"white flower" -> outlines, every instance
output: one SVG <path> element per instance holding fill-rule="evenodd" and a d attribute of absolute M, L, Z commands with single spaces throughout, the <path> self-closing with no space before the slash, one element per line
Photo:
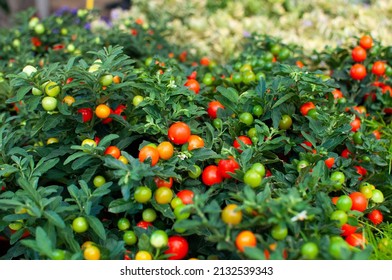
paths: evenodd
<path fill-rule="evenodd" d="M 306 219 L 307 219 L 308 215 L 307 217 L 307 211 L 305 210 L 292 217 L 291 220 L 293 222 L 298 221 L 302 221 Z"/>
<path fill-rule="evenodd" d="M 185 154 L 183 153 L 181 153 L 177 156 L 182 160 L 183 160 L 189 157 Z"/>
<path fill-rule="evenodd" d="M 169 84 L 166 86 L 169 88 L 175 88 L 178 86 L 176 85 L 174 80 L 170 80 Z"/>

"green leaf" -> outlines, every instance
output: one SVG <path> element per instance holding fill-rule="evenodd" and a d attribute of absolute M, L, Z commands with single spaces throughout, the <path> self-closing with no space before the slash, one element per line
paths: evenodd
<path fill-rule="evenodd" d="M 97 217 L 89 215 L 90 216 L 86 216 L 86 218 L 88 221 L 89 225 L 92 229 L 98 236 L 100 239 L 105 240 L 106 240 L 106 233 L 104 227 L 102 223 Z"/>
<path fill-rule="evenodd" d="M 49 256 L 52 254 L 53 246 L 48 235 L 46 233 L 41 227 L 37 227 L 36 230 L 35 235 L 36 233 L 36 243 L 39 248 L 39 251 L 43 254 L 47 256 Z"/>
<path fill-rule="evenodd" d="M 139 250 L 151 251 L 150 250 L 152 249 L 152 245 L 150 243 L 150 238 L 146 233 L 142 233 L 141 236 L 138 237 L 138 241 L 137 245 Z"/>
<path fill-rule="evenodd" d="M 121 199 L 114 200 L 110 202 L 108 209 L 109 212 L 112 213 L 116 213 L 114 214 L 125 212 L 133 208 L 135 204 L 136 203 L 134 203 L 130 201 L 125 201 L 125 200 L 121 198 Z"/>
<path fill-rule="evenodd" d="M 313 147 L 316 147 L 316 140 L 312 135 L 307 133 L 304 131 L 302 131 L 301 134 L 303 135 L 305 139 L 311 143 Z"/>
<path fill-rule="evenodd" d="M 45 118 L 45 122 L 42 130 L 45 131 L 47 131 L 54 128 L 59 125 L 60 122 L 62 122 L 64 117 L 60 114 L 55 114 L 53 115 L 49 115 L 47 116 L 49 117 Z"/>
<path fill-rule="evenodd" d="M 34 176 L 38 176 L 39 177 L 46 172 L 51 169 L 58 163 L 60 159 L 58 158 L 56 158 L 48 160 L 46 158 L 42 158 L 37 164 L 37 166 L 34 171 L 33 174 Z"/>
<path fill-rule="evenodd" d="M 110 144 L 111 141 L 116 139 L 119 138 L 119 135 L 115 134 L 110 134 L 101 139 L 98 145 L 100 147 L 105 147 L 109 144 Z"/>
<path fill-rule="evenodd" d="M 37 244 L 36 240 L 26 239 L 25 240 L 21 240 L 21 243 L 22 245 L 32 249 L 33 251 L 38 252 L 41 250 Z M 15 244 L 15 240 L 11 240 L 10 245 L 11 243 L 11 245 Z M 19 231 L 15 233 L 14 233 L 12 237 L 10 238 L 12 239 L 15 235 L 19 233 Z M 20 231 L 21 235 L 23 234 L 23 231 Z M 20 236 L 17 240 L 19 240 Z"/>
<path fill-rule="evenodd" d="M 15 101 L 21 101 L 24 97 L 32 88 L 32 86 L 30 85 L 26 86 L 24 86 L 17 90 L 16 99 Z"/>
<path fill-rule="evenodd" d="M 66 226 L 65 228 L 59 231 L 58 232 L 59 237 L 64 240 L 65 240 L 65 242 L 69 247 L 72 252 L 76 253 L 81 251 L 80 245 L 74 238 L 74 234 L 72 229 L 70 226 Z"/>
<path fill-rule="evenodd" d="M 90 156 L 85 157 L 81 157 L 77 159 L 73 162 L 71 166 L 72 170 L 77 170 L 83 168 L 85 168 L 91 166 L 91 160 L 92 162 L 95 158 L 90 155 Z"/>
<path fill-rule="evenodd" d="M 155 200 L 151 200 L 151 203 L 154 208 L 161 213 L 162 213 L 163 216 L 168 218 L 171 219 L 175 219 L 175 216 L 172 210 L 172 209 L 169 204 L 158 204 Z"/>
<path fill-rule="evenodd" d="M 186 229 L 186 230 L 190 229 L 194 229 L 202 225 L 202 222 L 198 220 L 194 220 L 184 219 L 182 220 L 178 220 L 174 223 L 173 228 L 176 229 Z"/>
<path fill-rule="evenodd" d="M 254 247 L 245 247 L 244 252 L 244 253 L 249 259 L 256 260 L 265 260 L 265 256 L 264 251 L 258 248 Z"/>
<path fill-rule="evenodd" d="M 65 224 L 62 218 L 55 212 L 51 210 L 47 210 L 43 212 L 43 216 L 47 218 L 49 222 L 58 227 L 62 229 L 65 227 Z"/>
<path fill-rule="evenodd" d="M 246 185 L 243 190 L 243 191 L 245 198 L 251 202 L 255 202 L 256 195 L 255 192 L 250 186 Z"/>
<path fill-rule="evenodd" d="M 297 95 L 296 93 L 292 92 L 293 93 L 285 94 L 283 97 L 279 98 L 277 102 L 273 105 L 271 109 L 273 109 L 277 107 L 287 101 L 292 98 L 292 97 Z"/>
<path fill-rule="evenodd" d="M 267 199 L 271 198 L 271 190 L 268 185 L 267 185 L 262 192 L 259 192 L 256 197 L 256 200 L 258 204 L 264 203 Z"/>
<path fill-rule="evenodd" d="M 67 64 L 64 69 L 66 72 L 70 71 L 73 66 L 75 62 L 76 57 L 72 57 L 68 60 Z"/>
<path fill-rule="evenodd" d="M 72 197 L 73 198 L 77 201 L 79 201 L 79 199 L 81 191 L 73 184 L 69 186 L 68 185 L 67 189 L 70 194 Z"/>
<path fill-rule="evenodd" d="M 113 183 L 112 182 L 108 182 L 98 188 L 95 189 L 92 194 L 91 197 L 95 197 L 98 198 L 103 196 L 111 192 L 110 188 Z"/>
<path fill-rule="evenodd" d="M 2 165 L 1 169 L 0 170 L 0 177 L 2 177 L 6 175 L 10 175 L 19 171 L 19 169 L 11 165 Z"/>
<path fill-rule="evenodd" d="M 87 156 L 90 154 L 80 151 L 82 152 L 77 152 L 71 155 L 64 161 L 64 165 L 66 165 L 76 159 L 80 157 Z"/>
<path fill-rule="evenodd" d="M 192 160 L 197 161 L 203 161 L 208 159 L 219 158 L 220 156 L 214 151 L 210 149 L 204 148 L 199 148 L 201 149 L 196 149 L 192 151 Z"/>
<path fill-rule="evenodd" d="M 261 77 L 257 86 L 256 87 L 255 92 L 256 90 L 256 95 L 257 93 L 262 100 L 263 100 L 265 95 L 266 87 L 266 82 L 264 78 L 262 77 Z"/>

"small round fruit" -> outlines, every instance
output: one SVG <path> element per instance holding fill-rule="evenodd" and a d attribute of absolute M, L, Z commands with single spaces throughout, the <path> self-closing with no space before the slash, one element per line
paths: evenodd
<path fill-rule="evenodd" d="M 188 87 L 190 90 L 194 91 L 195 94 L 198 94 L 200 90 L 200 85 L 197 80 L 193 79 L 189 79 L 185 82 L 184 86 Z"/>
<path fill-rule="evenodd" d="M 359 189 L 362 194 L 368 199 L 370 199 L 371 198 L 373 194 L 373 190 L 375 189 L 374 186 L 368 183 L 361 183 Z"/>
<path fill-rule="evenodd" d="M 360 39 L 359 44 L 361 47 L 367 50 L 371 48 L 373 44 L 373 40 L 371 36 L 367 35 L 363 35 Z"/>
<path fill-rule="evenodd" d="M 301 254 L 304 259 L 307 259 L 312 260 L 317 258 L 319 251 L 318 245 L 316 243 L 312 242 L 305 242 L 301 247 Z"/>
<path fill-rule="evenodd" d="M 359 247 L 364 248 L 366 241 L 362 233 L 354 233 L 346 237 L 346 239 L 345 239 L 348 244 L 354 247 Z"/>
<path fill-rule="evenodd" d="M 245 247 L 255 247 L 257 243 L 256 237 L 253 232 L 252 232 L 248 230 L 243 230 L 245 231 L 241 231 L 237 236 L 235 240 L 235 243 L 237 248 L 240 252 L 244 252 L 245 251 Z"/>
<path fill-rule="evenodd" d="M 177 220 L 181 220 L 189 218 L 190 214 L 191 213 L 187 210 L 188 211 L 184 211 L 184 209 L 186 206 L 181 200 L 181 204 L 177 205 L 174 209 L 174 214 Z"/>
<path fill-rule="evenodd" d="M 36 96 L 39 96 L 43 94 L 43 92 L 39 89 L 35 87 L 33 87 L 32 90 L 32 94 Z"/>
<path fill-rule="evenodd" d="M 72 225 L 73 230 L 77 233 L 82 233 L 87 231 L 89 227 L 89 225 L 87 219 L 84 217 L 78 217 L 73 220 Z"/>
<path fill-rule="evenodd" d="M 338 171 L 334 171 L 331 175 L 330 179 L 332 180 L 334 189 L 336 189 L 337 190 L 342 188 L 343 184 L 345 181 L 345 176 L 343 172 Z"/>
<path fill-rule="evenodd" d="M 109 74 L 108 74 L 101 76 L 99 80 L 100 84 L 103 86 L 110 86 L 112 84 L 113 80 L 113 75 Z"/>
<path fill-rule="evenodd" d="M 123 235 L 123 239 L 126 245 L 132 245 L 136 244 L 137 240 L 137 237 L 134 231 L 125 231 Z"/>
<path fill-rule="evenodd" d="M 28 65 L 24 67 L 22 71 L 29 77 L 34 73 L 37 72 L 37 68 L 33 67 L 35 66 Z"/>
<path fill-rule="evenodd" d="M 60 86 L 56 83 L 52 81 L 49 81 L 45 86 L 45 92 L 48 96 L 55 97 L 60 93 Z"/>
<path fill-rule="evenodd" d="M 147 222 L 151 222 L 151 223 L 155 221 L 157 217 L 157 215 L 156 211 L 152 208 L 148 208 L 144 210 L 143 209 L 142 215 L 142 219 Z"/>
<path fill-rule="evenodd" d="M 374 209 L 376 210 L 372 210 L 367 216 L 370 221 L 375 225 L 377 225 L 383 222 L 383 215 L 380 210 Z"/>
<path fill-rule="evenodd" d="M 182 200 L 178 197 L 174 197 L 170 203 L 170 207 L 171 205 L 172 209 L 176 209 L 175 208 L 180 205 L 184 205 L 183 204 Z"/>
<path fill-rule="evenodd" d="M 120 161 L 124 164 L 125 164 L 125 165 L 129 163 L 128 159 L 124 156 L 122 155 L 117 159 Z"/>
<path fill-rule="evenodd" d="M 257 171 L 253 169 L 249 169 L 249 170 L 245 172 L 244 177 L 243 179 L 245 184 L 249 185 L 250 187 L 255 188 L 260 186 L 262 182 L 262 177 Z"/>
<path fill-rule="evenodd" d="M 384 197 L 383 193 L 379 190 L 378 189 L 374 189 L 373 191 L 372 189 L 372 195 L 371 200 L 375 203 L 382 203 L 384 201 Z"/>
<path fill-rule="evenodd" d="M 47 145 L 54 144 L 55 143 L 59 143 L 59 139 L 55 137 L 50 137 L 52 138 L 48 138 L 47 141 Z"/>
<path fill-rule="evenodd" d="M 347 195 L 343 195 L 339 197 L 336 204 L 337 209 L 341 210 L 346 212 L 350 210 L 352 206 L 352 202 L 351 198 Z"/>
<path fill-rule="evenodd" d="M 264 110 L 262 106 L 260 105 L 255 105 L 252 110 L 253 115 L 257 116 L 255 117 L 259 117 L 263 114 Z"/>
<path fill-rule="evenodd" d="M 152 260 L 152 256 L 150 252 L 142 250 L 140 251 L 138 251 L 135 256 L 135 260 Z"/>
<path fill-rule="evenodd" d="M 52 253 L 52 260 L 64 260 L 65 258 L 66 251 L 64 250 L 59 249 L 55 249 Z"/>
<path fill-rule="evenodd" d="M 351 210 L 354 210 L 362 212 L 366 210 L 367 209 L 368 201 L 366 197 L 360 192 L 354 192 L 349 195 L 352 200 L 352 205 Z"/>
<path fill-rule="evenodd" d="M 338 226 L 341 227 L 345 224 L 346 224 L 348 220 L 348 216 L 346 212 L 341 210 L 335 210 L 331 215 L 330 219 L 338 222 Z"/>
<path fill-rule="evenodd" d="M 113 157 L 117 159 L 121 156 L 121 152 L 119 148 L 115 146 L 108 146 L 105 150 L 104 154 L 107 155 L 113 156 Z"/>
<path fill-rule="evenodd" d="M 188 176 L 193 179 L 196 179 L 201 175 L 202 171 L 200 167 L 201 166 L 195 165 L 193 165 L 194 169 L 195 170 L 189 170 L 188 172 Z"/>
<path fill-rule="evenodd" d="M 292 118 L 288 115 L 282 115 L 281 119 L 279 123 L 279 128 L 283 130 L 286 130 L 290 128 L 292 124 Z"/>
<path fill-rule="evenodd" d="M 102 175 L 98 175 L 94 177 L 93 181 L 93 185 L 97 188 L 98 188 L 105 184 L 106 182 L 105 176 L 104 178 Z"/>
<path fill-rule="evenodd" d="M 230 226 L 239 224 L 242 220 L 242 212 L 236 204 L 229 204 L 222 210 L 221 217 L 222 220 L 225 224 L 232 225 Z"/>
<path fill-rule="evenodd" d="M 254 120 L 253 115 L 251 113 L 247 112 L 244 112 L 240 114 L 239 118 L 240 122 L 241 122 L 248 126 L 252 125 L 252 124 Z"/>
<path fill-rule="evenodd" d="M 62 101 L 68 105 L 69 106 L 70 106 L 75 102 L 75 98 L 69 95 L 68 95 L 64 97 Z"/>
<path fill-rule="evenodd" d="M 288 234 L 288 229 L 286 225 L 282 224 L 277 224 L 273 226 L 271 232 L 271 236 L 276 240 L 281 240 L 285 239 Z"/>
<path fill-rule="evenodd" d="M 124 231 L 129 229 L 131 225 L 130 221 L 127 218 L 123 217 L 125 218 L 120 218 L 117 223 L 117 226 L 119 230 Z"/>
<path fill-rule="evenodd" d="M 135 200 L 140 203 L 145 203 L 149 201 L 150 201 L 151 197 L 152 197 L 152 193 L 151 189 L 145 186 L 141 186 L 136 188 L 134 195 Z"/>
<path fill-rule="evenodd" d="M 154 147 L 147 145 L 140 149 L 138 157 L 140 162 L 144 162 L 147 160 L 151 161 L 151 166 L 155 166 L 158 162 L 160 157 L 158 149 Z"/>
<path fill-rule="evenodd" d="M 41 23 L 39 23 L 34 26 L 34 30 L 36 34 L 41 35 L 45 32 L 45 26 Z"/>
<path fill-rule="evenodd" d="M 353 226 L 347 223 L 345 224 L 341 227 L 341 236 L 347 236 L 351 234 L 356 232 L 358 227 L 357 226 Z"/>
<path fill-rule="evenodd" d="M 168 242 L 168 236 L 166 232 L 162 230 L 155 230 L 151 235 L 150 240 L 150 244 L 155 248 L 159 249 L 167 246 Z"/>
<path fill-rule="evenodd" d="M 264 178 L 266 174 L 266 170 L 264 165 L 261 163 L 254 163 L 251 167 L 251 169 L 255 171 L 263 178 Z"/>
<path fill-rule="evenodd" d="M 100 249 L 98 247 L 94 246 L 90 246 L 86 248 L 85 247 L 83 254 L 85 260 L 99 260 L 101 256 Z"/>
<path fill-rule="evenodd" d="M 188 189 L 186 189 L 179 191 L 177 194 L 177 198 L 181 199 L 181 200 L 184 205 L 191 204 L 193 203 L 194 193 L 193 191 Z"/>
<path fill-rule="evenodd" d="M 205 144 L 204 145 L 204 141 L 200 136 L 196 135 L 190 135 L 187 142 L 188 144 L 188 151 L 191 151 L 196 149 L 203 148 Z"/>
<path fill-rule="evenodd" d="M 252 141 L 249 137 L 242 135 L 236 138 L 233 143 L 233 147 L 237 149 L 240 153 L 242 152 L 241 147 L 241 146 L 243 144 L 246 145 L 252 145 Z"/>
<path fill-rule="evenodd" d="M 101 119 L 105 119 L 109 117 L 111 113 L 111 111 L 110 107 L 105 104 L 101 104 L 96 107 L 95 112 L 96 116 Z"/>
<path fill-rule="evenodd" d="M 157 150 L 159 154 L 160 159 L 167 160 L 168 160 L 173 157 L 174 152 L 174 148 L 170 141 L 164 141 L 158 144 L 160 145 L 157 146 Z"/>
<path fill-rule="evenodd" d="M 223 180 L 223 178 L 219 170 L 218 166 L 212 165 L 206 166 L 202 173 L 202 181 L 205 185 L 210 186 L 221 183 Z"/>
<path fill-rule="evenodd" d="M 207 112 L 210 118 L 215 119 L 217 118 L 218 110 L 224 110 L 225 108 L 219 101 L 213 100 L 215 101 L 211 101 L 208 105 Z"/>
<path fill-rule="evenodd" d="M 176 122 L 169 127 L 168 133 L 168 137 L 171 142 L 177 145 L 181 145 L 186 143 L 188 140 L 191 134 L 191 132 L 190 128 L 186 123 L 182 122 Z"/>
<path fill-rule="evenodd" d="M 365 78 L 367 74 L 366 69 L 366 68 L 363 64 L 359 64 L 357 63 L 352 66 L 350 70 L 350 75 L 352 79 L 357 80 L 361 80 Z"/>
<path fill-rule="evenodd" d="M 170 236 L 168 240 L 168 248 L 165 252 L 166 255 L 169 255 L 168 259 L 171 260 L 180 260 L 185 258 L 188 253 L 189 247 L 189 245 L 187 241 L 184 237 L 180 236 Z"/>
<path fill-rule="evenodd" d="M 43 98 L 41 102 L 42 106 L 45 111 L 52 111 L 56 109 L 57 107 L 57 99 L 53 97 L 47 96 Z"/>
<path fill-rule="evenodd" d="M 93 148 L 97 146 L 97 143 L 92 139 L 84 139 L 81 144 L 81 146 L 89 146 Z M 84 150 L 82 150 L 86 152 L 87 150 L 88 149 Z"/>
<path fill-rule="evenodd" d="M 157 203 L 160 204 L 166 204 L 170 203 L 173 198 L 173 192 L 170 188 L 166 187 L 159 187 L 161 188 L 157 188 L 154 193 L 154 197 Z"/>
<path fill-rule="evenodd" d="M 336 238 L 331 239 L 331 241 L 328 250 L 329 254 L 335 259 L 342 259 L 343 257 L 344 252 L 346 252 L 350 250 L 349 246 L 340 236 L 336 236 Z"/>
<path fill-rule="evenodd" d="M 140 95 L 137 95 L 133 97 L 132 102 L 132 103 L 135 107 L 139 105 L 144 99 L 144 97 Z"/>

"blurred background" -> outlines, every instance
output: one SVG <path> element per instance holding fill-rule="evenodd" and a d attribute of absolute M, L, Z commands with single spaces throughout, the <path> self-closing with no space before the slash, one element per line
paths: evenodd
<path fill-rule="evenodd" d="M 266 34 L 279 38 L 286 44 L 294 44 L 302 46 L 305 52 L 321 51 L 326 47 L 334 47 L 352 43 L 359 35 L 370 34 L 375 40 L 384 44 L 392 44 L 392 37 L 390 33 L 392 26 L 392 0 L 185 0 L 58 0 L 0 0 L 0 27 L 12 26 L 12 18 L 16 13 L 29 7 L 36 7 L 36 15 L 42 18 L 66 7 L 72 9 L 86 8 L 86 2 L 94 2 L 94 7 L 98 12 L 96 18 L 90 20 L 91 31 L 98 34 L 115 26 L 125 31 L 130 22 L 138 21 L 143 23 L 143 28 L 159 27 L 162 36 L 169 42 L 178 46 L 187 46 L 194 52 L 202 53 L 214 58 L 225 60 L 241 51 L 241 41 L 252 34 Z"/>
<path fill-rule="evenodd" d="M 10 26 L 12 18 L 17 12 L 22 11 L 30 7 L 35 7 L 37 10 L 37 15 L 41 18 L 45 17 L 57 10 L 63 7 L 66 7 L 78 9 L 86 7 L 86 0 L 0 0 L 0 26 Z M 103 15 L 108 15 L 111 9 L 116 8 L 130 9 L 130 0 L 94 0 L 94 7 L 102 12 Z"/>

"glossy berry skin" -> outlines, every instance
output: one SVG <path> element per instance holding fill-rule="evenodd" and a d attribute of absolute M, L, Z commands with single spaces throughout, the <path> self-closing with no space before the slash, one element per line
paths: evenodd
<path fill-rule="evenodd" d="M 82 120 L 83 122 L 87 122 L 91 120 L 93 116 L 93 110 L 90 108 L 79 108 L 77 112 L 82 115 Z"/>
<path fill-rule="evenodd" d="M 220 173 L 223 178 L 227 178 L 227 179 L 232 177 L 230 173 L 235 173 L 236 170 L 240 168 L 240 166 L 237 161 L 233 158 L 228 158 L 230 159 L 223 159 L 218 162 L 218 168 Z"/>
<path fill-rule="evenodd" d="M 210 186 L 215 185 L 213 184 L 218 184 L 222 182 L 223 178 L 219 170 L 218 166 L 213 165 L 209 165 L 203 170 L 202 175 L 202 181 L 205 185 Z"/>
<path fill-rule="evenodd" d="M 360 192 L 354 192 L 349 195 L 349 196 L 352 200 L 352 205 L 351 210 L 354 210 L 362 212 L 366 210 L 368 203 L 368 201 L 364 194 L 363 194 Z"/>
<path fill-rule="evenodd" d="M 186 143 L 191 135 L 191 131 L 189 126 L 186 123 L 182 122 L 176 122 L 169 127 L 168 133 L 168 137 L 171 142 L 177 145 L 181 145 Z"/>
<path fill-rule="evenodd" d="M 376 210 L 371 211 L 367 216 L 370 221 L 375 225 L 381 224 L 383 221 L 383 215 L 380 210 L 374 209 Z"/>
<path fill-rule="evenodd" d="M 218 101 L 211 101 L 208 105 L 207 112 L 210 118 L 215 119 L 217 118 L 218 110 L 223 110 L 226 108 Z"/>
<path fill-rule="evenodd" d="M 170 260 L 180 260 L 185 258 L 188 253 L 189 247 L 187 240 L 184 237 L 175 235 L 168 238 L 168 248 L 165 252 L 166 255 L 171 255 L 167 258 Z"/>

